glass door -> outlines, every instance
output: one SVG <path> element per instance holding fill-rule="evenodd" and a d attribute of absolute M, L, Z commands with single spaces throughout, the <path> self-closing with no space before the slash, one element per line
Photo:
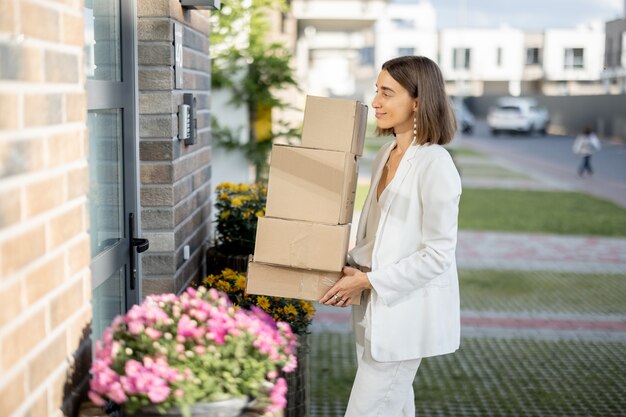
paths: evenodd
<path fill-rule="evenodd" d="M 93 309 L 92 337 L 97 340 L 115 316 L 124 312 L 139 300 L 139 287 L 137 269 L 137 245 L 140 251 L 147 249 L 147 242 L 133 237 L 136 232 L 135 217 L 138 204 L 138 165 L 136 131 L 135 40 L 135 2 L 126 0 L 85 0 L 85 45 L 88 111 L 90 191 L 89 196 L 91 248 L 92 257 Z"/>

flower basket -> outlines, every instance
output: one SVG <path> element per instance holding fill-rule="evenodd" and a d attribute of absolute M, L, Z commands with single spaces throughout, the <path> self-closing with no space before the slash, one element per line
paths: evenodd
<path fill-rule="evenodd" d="M 207 250 L 206 257 L 207 271 L 209 275 L 215 275 L 220 274 L 223 270 L 228 269 L 241 272 L 247 272 L 249 259 L 249 255 L 232 255 L 221 253 L 216 247 L 212 247 Z"/>
<path fill-rule="evenodd" d="M 201 285 L 221 291 L 227 294 L 234 305 L 246 308 L 259 307 L 276 320 L 286 322 L 291 326 L 292 332 L 298 335 L 298 345 L 296 354 L 298 366 L 294 372 L 283 375 L 287 382 L 287 404 L 284 410 L 284 417 L 303 417 L 308 415 L 310 386 L 309 353 L 310 349 L 307 332 L 315 310 L 312 302 L 287 298 L 250 295 L 245 292 L 246 284 L 246 272 L 237 271 L 227 268 L 220 273 L 207 276 L 203 281 Z"/>
<path fill-rule="evenodd" d="M 239 417 L 248 403 L 247 399 L 237 398 L 233 399 L 203 403 L 198 403 L 191 406 L 189 417 Z M 179 408 L 173 407 L 162 413 L 154 406 L 145 406 L 140 409 L 129 417 L 182 417 L 183 413 Z"/>
<path fill-rule="evenodd" d="M 193 417 L 192 410 L 197 410 L 200 404 L 212 403 L 234 399 L 243 399 L 245 404 L 250 399 L 270 411 L 282 408 L 286 405 L 285 395 L 287 388 L 285 380 L 279 375 L 279 371 L 290 373 L 296 368 L 296 337 L 287 323 L 277 322 L 256 305 L 248 310 L 234 307 L 226 295 L 216 290 L 200 287 L 187 289 L 182 295 L 166 294 L 149 296 L 142 304 L 134 306 L 125 315 L 116 317 L 110 327 L 105 330 L 102 340 L 97 342 L 95 359 L 92 365 L 89 398 L 100 407 L 108 401 L 120 405 L 127 415 L 147 416 L 155 410 L 161 413 L 179 413 L 184 417 Z"/>
<path fill-rule="evenodd" d="M 309 362 L 310 348 L 308 336 L 306 334 L 299 337 L 299 343 L 297 353 L 298 366 L 294 372 L 287 374 L 283 374 L 286 380 L 288 389 L 287 392 L 287 404 L 284 410 L 284 417 L 305 417 L 309 416 L 310 404 L 310 360 Z"/>

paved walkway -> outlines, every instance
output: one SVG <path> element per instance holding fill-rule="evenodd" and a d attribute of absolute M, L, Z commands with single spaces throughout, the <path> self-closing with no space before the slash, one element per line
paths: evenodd
<path fill-rule="evenodd" d="M 487 232 L 460 231 L 458 236 L 457 257 L 458 268 L 474 269 L 539 270 L 600 273 L 613 273 L 626 274 L 626 238 L 607 238 L 580 236 Z"/>

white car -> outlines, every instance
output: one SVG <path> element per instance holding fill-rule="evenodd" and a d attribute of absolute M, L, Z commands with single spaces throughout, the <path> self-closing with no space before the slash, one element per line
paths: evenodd
<path fill-rule="evenodd" d="M 458 129 L 465 134 L 472 134 L 475 126 L 475 118 L 463 100 L 457 97 L 452 99 L 452 106 L 454 110 L 458 125 Z"/>
<path fill-rule="evenodd" d="M 545 108 L 538 106 L 536 100 L 529 98 L 523 98 L 507 97 L 498 99 L 497 105 L 489 110 L 487 117 L 487 123 L 493 135 L 497 134 L 504 131 L 515 132 L 521 132 L 531 134 L 534 132 L 539 132 L 545 134 L 550 118 L 548 111 Z"/>

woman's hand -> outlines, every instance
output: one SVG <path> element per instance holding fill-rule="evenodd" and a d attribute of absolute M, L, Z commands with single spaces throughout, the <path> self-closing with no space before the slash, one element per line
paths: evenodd
<path fill-rule="evenodd" d="M 352 301 L 359 297 L 362 290 L 372 288 L 366 273 L 365 273 L 353 267 L 345 266 L 342 271 L 343 275 L 327 293 L 323 297 L 319 302 L 323 304 L 341 307 L 346 307 L 350 305 Z"/>

